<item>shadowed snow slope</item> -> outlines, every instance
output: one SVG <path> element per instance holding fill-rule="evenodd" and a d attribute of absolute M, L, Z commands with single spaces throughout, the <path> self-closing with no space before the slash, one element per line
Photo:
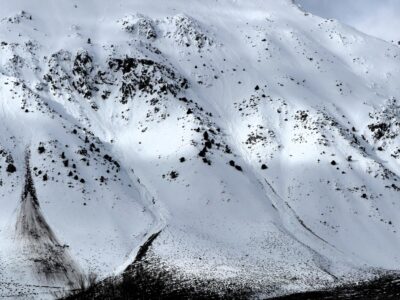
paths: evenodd
<path fill-rule="evenodd" d="M 326 20 L 303 12 L 289 0 L 245 0 L 159 1 L 120 0 L 56 1 L 0 0 L 0 297 L 14 295 L 53 298 L 56 291 L 74 286 L 83 274 L 96 273 L 102 278 L 119 273 L 131 264 L 147 239 L 162 231 L 152 243 L 152 256 L 189 278 L 238 281 L 263 295 L 272 296 L 368 278 L 382 271 L 400 269 L 400 216 L 399 212 L 400 178 L 400 49 L 389 43 L 370 37 L 334 21 Z M 28 210 L 41 220 L 35 228 L 48 237 L 26 238 L 15 225 L 21 218 L 21 211 Z M 43 276 L 34 268 L 49 256 L 61 262 Z M 33 179 L 36 200 L 24 196 L 27 172 Z M 30 153 L 29 164 L 25 162 L 26 148 Z"/>

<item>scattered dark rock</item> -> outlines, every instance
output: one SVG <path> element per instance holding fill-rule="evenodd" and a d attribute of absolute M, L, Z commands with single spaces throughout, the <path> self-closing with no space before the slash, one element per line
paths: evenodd
<path fill-rule="evenodd" d="M 175 171 L 171 171 L 170 174 L 171 179 L 175 179 L 179 176 L 178 172 Z"/>
<path fill-rule="evenodd" d="M 205 157 L 207 152 L 207 148 L 205 146 L 199 153 L 198 155 L 201 157 Z"/>
<path fill-rule="evenodd" d="M 235 166 L 236 170 L 237 170 L 241 172 L 243 171 L 241 166 L 237 165 Z"/>
<path fill-rule="evenodd" d="M 12 164 L 8 164 L 6 171 L 9 173 L 13 173 L 17 171 L 16 167 Z"/>
<path fill-rule="evenodd" d="M 209 135 L 207 131 L 206 130 L 203 134 L 204 141 L 205 139 L 206 141 L 209 140 Z"/>
<path fill-rule="evenodd" d="M 38 153 L 41 154 L 42 154 L 46 151 L 44 146 L 39 146 L 38 149 Z"/>
<path fill-rule="evenodd" d="M 382 138 L 389 129 L 389 126 L 385 123 L 379 123 L 375 124 L 372 124 L 368 125 L 368 128 L 373 132 L 374 136 L 374 138 L 378 140 Z"/>

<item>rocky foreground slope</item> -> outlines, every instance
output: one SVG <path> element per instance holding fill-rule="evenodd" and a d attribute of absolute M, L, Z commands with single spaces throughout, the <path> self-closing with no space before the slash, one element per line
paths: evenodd
<path fill-rule="evenodd" d="M 54 298 L 96 276 L 99 280 L 132 271 L 139 261 L 147 274 L 175 274 L 173 283 L 222 295 L 238 291 L 259 297 L 270 297 L 368 279 L 380 274 L 399 269 L 400 189 L 400 47 L 363 34 L 336 21 L 323 19 L 305 12 L 288 0 L 131 1 L 122 0 L 54 1 L 0 0 L 0 31 L 0 297 Z"/>

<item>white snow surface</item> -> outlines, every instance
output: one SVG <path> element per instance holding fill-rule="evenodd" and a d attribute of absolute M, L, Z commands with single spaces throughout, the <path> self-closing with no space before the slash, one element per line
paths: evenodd
<path fill-rule="evenodd" d="M 151 250 L 167 264 L 193 277 L 223 279 L 230 278 L 259 288 L 275 287 L 270 296 L 368 278 L 377 272 L 400 269 L 400 85 L 400 48 L 341 24 L 303 12 L 289 0 L 168 0 L 114 0 L 56 1 L 0 0 L 0 297 L 54 297 L 53 291 L 72 286 L 65 278 L 38 275 L 33 256 L 46 260 L 46 253 L 33 253 L 32 242 L 17 234 L 26 171 L 25 155 L 30 151 L 30 166 L 41 213 L 56 237 L 78 272 L 85 274 L 92 272 L 103 278 L 120 272 L 132 262 L 140 245 L 152 234 L 162 229 Z M 9 172 L 10 163 L 16 167 L 16 172 Z"/>

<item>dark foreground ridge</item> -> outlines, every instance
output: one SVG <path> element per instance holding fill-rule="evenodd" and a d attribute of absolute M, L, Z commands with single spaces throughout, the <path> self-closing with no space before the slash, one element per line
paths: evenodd
<path fill-rule="evenodd" d="M 352 285 L 341 287 L 327 291 L 319 291 L 302 293 L 276 298 L 276 300 L 331 300 L 335 299 L 342 300 L 351 300 L 355 299 L 372 300 L 400 299 L 400 279 L 399 275 L 388 275 L 370 282 L 364 283 L 357 285 Z"/>
<path fill-rule="evenodd" d="M 110 300 L 119 299 L 205 299 L 248 299 L 251 295 L 251 290 L 240 284 L 233 282 L 218 282 L 220 281 L 185 277 L 178 271 L 166 266 L 152 253 L 151 248 L 152 244 L 160 234 L 162 232 L 157 232 L 149 237 L 149 238 L 140 248 L 134 262 L 119 276 L 106 279 L 98 283 L 81 290 L 74 291 L 63 300 L 106 299 Z"/>
<path fill-rule="evenodd" d="M 81 290 L 77 290 L 63 300 L 103 299 L 110 300 L 119 299 L 123 300 L 134 299 L 258 299 L 262 299 L 255 290 L 245 284 L 232 281 L 220 281 L 185 277 L 179 271 L 165 265 L 152 251 L 152 245 L 162 231 L 152 234 L 145 243 L 141 246 L 133 263 L 119 276 L 107 279 Z M 331 300 L 335 299 L 344 300 L 351 300 L 355 299 L 372 300 L 400 299 L 400 276 L 396 274 L 389 274 L 368 282 L 343 286 L 329 290 L 301 293 L 275 298 L 273 300 Z M 264 295 L 274 290 L 264 291 Z"/>
<path fill-rule="evenodd" d="M 257 299 L 257 296 L 251 293 L 249 289 L 230 289 L 222 284 L 218 292 L 205 286 L 205 282 L 199 285 L 199 282 L 195 282 L 193 286 L 189 287 L 183 282 L 171 282 L 167 279 L 170 274 L 164 270 L 157 273 L 150 272 L 147 268 L 141 266 L 130 276 L 125 275 L 122 281 L 114 280 L 108 280 L 99 285 L 81 293 L 65 298 L 69 300 L 76 299 L 179 299 Z M 351 285 L 327 291 L 319 291 L 295 294 L 272 299 L 274 300 L 350 300 L 356 299 L 371 300 L 375 300 L 400 299 L 400 280 L 398 276 L 387 276 L 370 282 L 357 285 Z M 211 286 L 214 283 L 208 282 Z"/>

